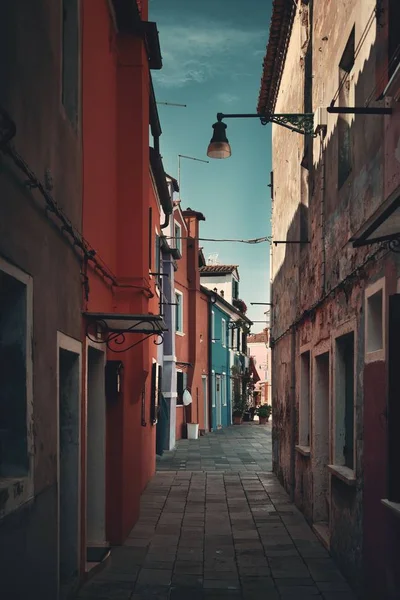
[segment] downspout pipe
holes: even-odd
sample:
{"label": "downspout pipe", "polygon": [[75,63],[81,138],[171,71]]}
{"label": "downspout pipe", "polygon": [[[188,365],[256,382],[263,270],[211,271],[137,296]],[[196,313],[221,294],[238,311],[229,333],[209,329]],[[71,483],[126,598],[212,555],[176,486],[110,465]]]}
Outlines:
{"label": "downspout pipe", "polygon": [[165,219],[164,223],[159,227],[162,229],[164,229],[168,227],[170,220],[170,214],[166,213],[168,214],[165,214]]}
{"label": "downspout pipe", "polygon": [[290,500],[294,503],[296,482],[295,473],[295,466],[296,454],[295,450],[296,440],[296,328],[292,326],[291,335],[291,382],[290,405]]}

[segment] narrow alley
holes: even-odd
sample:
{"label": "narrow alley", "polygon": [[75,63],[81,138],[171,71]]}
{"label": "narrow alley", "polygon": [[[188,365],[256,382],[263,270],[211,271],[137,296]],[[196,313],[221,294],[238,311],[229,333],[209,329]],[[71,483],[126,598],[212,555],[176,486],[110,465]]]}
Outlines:
{"label": "narrow alley", "polygon": [[166,454],[159,462],[159,469],[142,496],[140,518],[124,545],[113,549],[109,566],[81,589],[77,599],[95,598],[99,600],[123,599],[138,600],[154,598],[161,600],[240,598],[244,600],[273,600],[284,599],[309,600],[353,600],[350,589],[332,560],[272,473],[266,470],[259,470],[259,466],[269,464],[264,454],[270,455],[270,428],[253,423],[211,433],[197,441],[180,440],[176,450]]}

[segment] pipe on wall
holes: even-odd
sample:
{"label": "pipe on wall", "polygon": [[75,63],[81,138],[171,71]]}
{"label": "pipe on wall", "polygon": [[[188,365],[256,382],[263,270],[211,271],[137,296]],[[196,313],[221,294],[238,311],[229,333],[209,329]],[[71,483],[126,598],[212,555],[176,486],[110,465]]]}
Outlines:
{"label": "pipe on wall", "polygon": [[295,492],[295,466],[296,454],[295,450],[296,440],[296,331],[295,327],[292,327],[291,334],[291,390],[290,397],[290,498],[292,502],[294,502]]}

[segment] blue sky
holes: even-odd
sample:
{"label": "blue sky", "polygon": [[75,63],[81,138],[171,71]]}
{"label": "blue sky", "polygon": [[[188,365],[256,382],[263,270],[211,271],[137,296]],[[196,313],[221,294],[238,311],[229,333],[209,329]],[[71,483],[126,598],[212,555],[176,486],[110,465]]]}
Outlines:
{"label": "blue sky", "polygon": [[[272,0],[150,0],[150,19],[157,22],[163,59],[163,70],[152,71],[157,101],[186,104],[186,108],[158,105],[163,134],[160,143],[165,169],[171,175],[177,177],[178,153],[206,160],[206,150],[212,134],[212,125],[216,120],[216,113],[255,113],[262,71],[262,63],[268,37]],[[254,238],[270,235],[271,204],[269,184],[271,165],[271,125],[262,126],[257,119],[226,119],[227,135],[232,148],[232,156],[226,160],[212,160],[207,164],[181,159],[181,199],[183,208],[189,207],[204,213],[206,220],[201,226],[201,238]],[[250,302],[267,302],[269,298],[269,243],[250,245],[234,243],[203,242],[205,257],[217,253],[219,262],[226,264],[238,264],[240,271],[240,295],[249,307],[248,316],[254,320],[262,320],[268,307],[250,306]],[[253,331],[262,330],[263,324],[254,324]]]}

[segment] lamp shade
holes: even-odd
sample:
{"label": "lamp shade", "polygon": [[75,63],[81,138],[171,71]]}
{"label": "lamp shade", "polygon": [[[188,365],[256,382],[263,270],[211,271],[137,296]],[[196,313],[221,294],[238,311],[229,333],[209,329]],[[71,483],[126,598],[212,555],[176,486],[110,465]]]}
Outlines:
{"label": "lamp shade", "polygon": [[221,121],[219,121],[213,124],[213,135],[207,150],[207,156],[211,158],[218,159],[222,159],[231,157],[231,149],[228,140],[226,136],[226,124]]}

